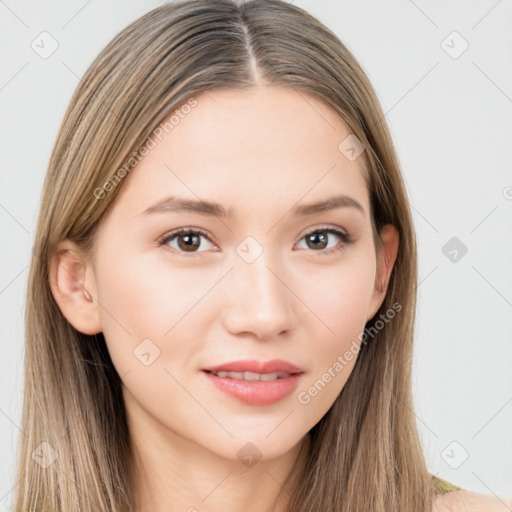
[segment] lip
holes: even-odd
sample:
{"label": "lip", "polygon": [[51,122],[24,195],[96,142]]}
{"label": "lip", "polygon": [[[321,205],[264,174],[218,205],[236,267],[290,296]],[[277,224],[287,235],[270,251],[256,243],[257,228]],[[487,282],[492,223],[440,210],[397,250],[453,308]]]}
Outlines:
{"label": "lip", "polygon": [[303,370],[297,366],[289,362],[278,359],[266,361],[248,360],[243,360],[224,363],[217,366],[203,368],[203,371],[218,372],[222,371],[235,372],[245,372],[245,371],[257,373],[269,373],[280,372],[294,374],[303,372]]}
{"label": "lip", "polygon": [[[249,361],[236,361],[202,369],[202,374],[218,389],[236,400],[249,405],[269,405],[275,403],[289,395],[297,386],[304,372],[298,367],[286,361],[276,360],[262,362],[253,360]],[[270,373],[281,372],[290,374],[289,376],[271,381],[247,381],[225,377],[219,377],[210,372],[221,372],[219,371],[238,372]]]}

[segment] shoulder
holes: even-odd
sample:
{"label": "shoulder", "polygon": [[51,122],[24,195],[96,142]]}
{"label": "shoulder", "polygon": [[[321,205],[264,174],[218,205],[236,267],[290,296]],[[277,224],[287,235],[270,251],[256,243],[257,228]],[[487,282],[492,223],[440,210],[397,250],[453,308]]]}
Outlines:
{"label": "shoulder", "polygon": [[499,497],[483,494],[467,490],[461,490],[457,491],[442,494],[437,496],[434,503],[433,512],[512,512],[512,501],[508,499],[504,499]]}

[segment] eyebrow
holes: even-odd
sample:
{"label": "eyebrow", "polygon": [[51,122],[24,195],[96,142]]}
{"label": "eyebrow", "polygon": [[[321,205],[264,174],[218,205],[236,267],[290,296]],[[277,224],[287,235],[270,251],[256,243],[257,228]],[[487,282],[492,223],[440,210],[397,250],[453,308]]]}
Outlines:
{"label": "eyebrow", "polygon": [[[230,210],[226,210],[223,206],[217,203],[203,200],[187,199],[172,196],[164,199],[143,211],[140,215],[146,215],[159,212],[187,212],[207,216],[216,216],[225,218],[231,216]],[[339,195],[314,203],[300,205],[291,210],[291,214],[298,216],[306,216],[315,214],[340,208],[354,208],[365,216],[365,211],[362,205],[357,201],[351,197],[346,195]]]}

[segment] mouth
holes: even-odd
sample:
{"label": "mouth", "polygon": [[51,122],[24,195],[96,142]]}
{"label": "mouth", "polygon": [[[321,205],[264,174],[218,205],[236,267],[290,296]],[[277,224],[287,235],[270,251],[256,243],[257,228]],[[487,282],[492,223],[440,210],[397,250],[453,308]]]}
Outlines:
{"label": "mouth", "polygon": [[301,377],[304,373],[300,368],[288,362],[281,360],[273,360],[268,362],[248,361],[238,361],[224,364],[214,367],[202,369],[202,372],[215,387],[235,400],[250,405],[267,405],[277,402],[290,394],[297,386]]}
{"label": "mouth", "polygon": [[289,377],[291,375],[296,375],[282,372],[264,373],[248,372],[250,371],[242,372],[228,372],[226,371],[212,372],[205,370],[206,373],[210,373],[216,377],[227,378],[246,381],[260,381],[267,382]]}

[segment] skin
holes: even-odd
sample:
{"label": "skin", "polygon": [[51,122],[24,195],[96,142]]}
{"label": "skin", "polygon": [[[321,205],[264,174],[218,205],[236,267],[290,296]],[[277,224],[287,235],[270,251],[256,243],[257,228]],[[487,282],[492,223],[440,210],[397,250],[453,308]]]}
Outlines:
{"label": "skin", "polygon": [[[298,394],[307,390],[353,343],[383,302],[400,241],[396,229],[389,224],[382,231],[383,250],[377,253],[372,235],[368,192],[361,170],[362,156],[351,162],[337,147],[352,131],[339,115],[313,97],[284,88],[259,86],[247,91],[218,90],[197,95],[198,105],[124,178],[114,203],[102,220],[93,254],[88,258],[74,242],[65,239],[58,248],[77,252],[57,254],[51,268],[51,289],[63,313],[76,329],[87,334],[103,332],[114,364],[121,378],[131,434],[136,447],[140,473],[137,490],[144,511],[284,511],[279,494],[286,476],[305,462],[297,457],[310,429],[325,415],[344,386],[356,362],[355,356],[308,404],[299,403]],[[272,405],[247,405],[219,391],[205,377],[200,368],[241,359],[267,360],[276,358],[290,361],[305,371],[295,392]],[[207,217],[193,213],[161,212],[144,216],[144,210],[170,195],[216,202],[231,210],[232,218]],[[362,204],[364,212],[348,207],[295,218],[290,211],[298,204],[318,202],[335,194],[346,194]],[[180,227],[201,228],[208,233],[194,253],[180,253],[179,237],[159,247],[159,238]],[[335,234],[328,234],[328,248],[308,243],[305,235],[325,225],[347,231],[355,241],[348,245]],[[134,356],[134,349],[147,337],[161,353],[148,367]],[[238,255],[237,247],[250,235],[264,252],[250,264]],[[249,442],[256,446],[262,457],[252,468],[241,463],[236,453]],[[342,250],[321,254],[338,245]]]}

